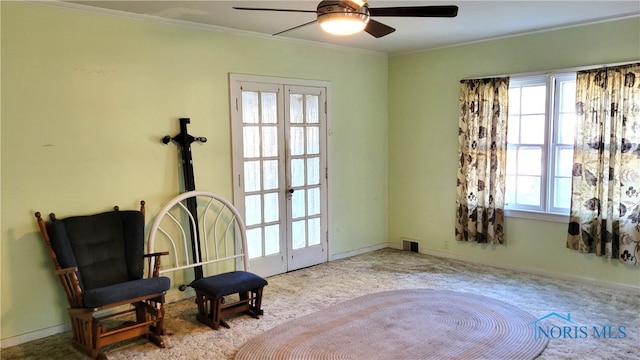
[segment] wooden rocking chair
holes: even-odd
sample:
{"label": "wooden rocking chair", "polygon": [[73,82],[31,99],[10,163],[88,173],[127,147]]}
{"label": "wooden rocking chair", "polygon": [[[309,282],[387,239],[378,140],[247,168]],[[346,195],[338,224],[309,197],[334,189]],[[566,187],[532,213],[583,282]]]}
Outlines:
{"label": "wooden rocking chair", "polygon": [[[54,214],[50,214],[50,222],[44,222],[39,211],[35,213],[38,225],[54,263],[55,272],[63,286],[70,306],[68,310],[72,328],[72,343],[77,349],[94,358],[107,358],[101,349],[108,345],[138,336],[144,336],[160,347],[166,347],[161,336],[165,334],[164,313],[165,292],[170,288],[170,278],[159,276],[160,256],[167,253],[144,254],[144,200],[139,211],[119,211],[117,207],[112,211],[98,214],[57,219]],[[146,258],[148,268],[147,277],[143,277]],[[136,313],[126,318],[122,316]]]}

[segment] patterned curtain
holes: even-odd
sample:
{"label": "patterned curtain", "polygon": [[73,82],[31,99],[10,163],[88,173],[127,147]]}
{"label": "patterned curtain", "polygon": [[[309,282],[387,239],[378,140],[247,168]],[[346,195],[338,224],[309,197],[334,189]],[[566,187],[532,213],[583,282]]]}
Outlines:
{"label": "patterned curtain", "polygon": [[465,80],[461,81],[461,88],[459,118],[459,159],[457,181],[457,200],[456,241],[473,241],[481,243],[504,244],[504,203],[506,160],[507,118],[509,78],[493,78],[489,79]]}
{"label": "patterned curtain", "polygon": [[609,258],[616,258],[628,264],[637,264],[640,253],[640,62],[636,64],[578,72],[576,84],[576,100],[577,128],[574,152],[572,192],[567,244],[568,248]]}

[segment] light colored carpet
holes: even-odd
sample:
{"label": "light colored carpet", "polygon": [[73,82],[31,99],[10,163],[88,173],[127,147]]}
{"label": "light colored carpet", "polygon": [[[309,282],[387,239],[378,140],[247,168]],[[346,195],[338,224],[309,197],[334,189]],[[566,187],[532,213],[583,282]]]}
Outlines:
{"label": "light colored carpet", "polygon": [[[259,321],[244,315],[230,320],[231,329],[212,330],[195,320],[196,308],[194,300],[185,300],[167,305],[169,348],[160,349],[143,340],[135,340],[119,346],[113,346],[106,350],[109,359],[232,359],[243,344],[265,331],[288,321],[363,295],[391,290],[406,289],[422,289],[449,290],[481,295],[505,302],[526,311],[538,319],[552,312],[564,315],[570,312],[572,321],[589,326],[626,326],[626,339],[568,338],[551,339],[538,359],[602,359],[637,360],[640,346],[640,293],[615,291],[610,289],[579,284],[403,251],[384,249],[377,251],[268,278],[269,284],[265,289],[263,302],[265,314]],[[87,359],[70,346],[70,333],[63,333],[2,350],[1,359]]]}
{"label": "light colored carpet", "polygon": [[332,306],[327,309],[289,321],[265,332],[252,339],[240,349],[235,360],[350,359],[385,359],[389,360],[452,359],[458,360],[491,359],[530,360],[538,356],[548,344],[548,338],[535,339],[533,322],[537,319],[532,315],[506,303],[479,295],[454,291],[413,289],[381,292],[363,296]]}

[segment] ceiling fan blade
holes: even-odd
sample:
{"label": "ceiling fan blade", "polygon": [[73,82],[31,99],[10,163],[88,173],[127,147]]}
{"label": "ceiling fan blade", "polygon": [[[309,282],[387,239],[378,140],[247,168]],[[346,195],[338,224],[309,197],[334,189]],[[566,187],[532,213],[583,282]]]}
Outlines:
{"label": "ceiling fan blade", "polygon": [[279,35],[285,32],[286,32],[303,27],[314,23],[318,21],[317,20],[313,20],[313,21],[308,22],[304,24],[300,25],[284,30],[277,33],[273,34],[273,36]]}
{"label": "ceiling fan blade", "polygon": [[404,17],[456,17],[458,12],[458,7],[454,5],[445,5],[443,6],[424,6],[402,7],[371,8],[369,8],[370,16]]}
{"label": "ceiling fan blade", "polygon": [[366,26],[364,30],[371,35],[378,38],[385,36],[397,30],[380,22],[370,19]]}
{"label": "ceiling fan blade", "polygon": [[316,13],[316,10],[308,10],[288,9],[283,9],[267,8],[263,8],[243,7],[233,7],[233,9],[240,10],[247,10],[266,11],[270,11],[289,12],[293,12],[312,13]]}

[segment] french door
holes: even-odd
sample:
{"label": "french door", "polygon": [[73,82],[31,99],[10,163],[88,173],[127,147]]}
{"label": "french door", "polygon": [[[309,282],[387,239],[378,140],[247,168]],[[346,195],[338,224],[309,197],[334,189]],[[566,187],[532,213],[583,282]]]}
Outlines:
{"label": "french door", "polygon": [[328,258],[327,205],[326,121],[326,100],[327,86],[321,83],[238,75],[230,75],[234,189],[234,204],[244,214],[247,227],[248,252],[252,272],[267,276],[326,262]]}

